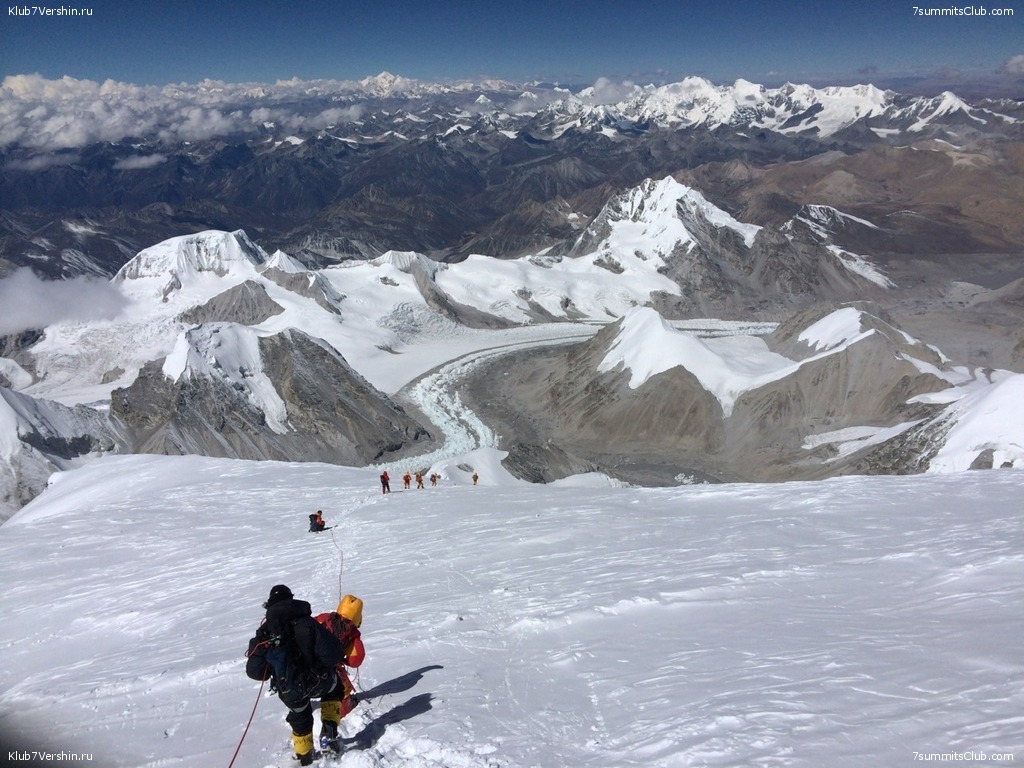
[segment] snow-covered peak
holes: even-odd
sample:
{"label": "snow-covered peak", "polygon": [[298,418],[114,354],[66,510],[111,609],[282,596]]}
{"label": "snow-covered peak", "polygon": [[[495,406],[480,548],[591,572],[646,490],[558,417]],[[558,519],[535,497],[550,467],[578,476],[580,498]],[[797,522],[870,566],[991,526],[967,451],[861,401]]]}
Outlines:
{"label": "snow-covered peak", "polygon": [[869,109],[882,108],[889,104],[895,94],[891,91],[881,89],[871,84],[861,84],[852,86],[829,86],[817,91],[832,98],[842,99],[852,104],[856,104]]}
{"label": "snow-covered peak", "polygon": [[637,307],[627,313],[620,321],[618,333],[610,345],[608,353],[597,367],[599,372],[611,371],[621,366],[631,372],[629,387],[638,388],[652,376],[681,365],[686,366],[684,360],[699,359],[707,347],[697,338],[677,331],[668,324],[656,310],[644,307]]}
{"label": "snow-covered peak", "polygon": [[[634,98],[629,105],[637,110],[640,117],[669,125],[688,125],[705,124],[711,127],[731,123],[736,114],[738,107],[735,91],[727,86],[716,86],[708,80],[698,77],[688,77],[680,82],[654,88]],[[749,88],[742,88],[742,95],[744,100],[753,93]]]}
{"label": "snow-covered peak", "polygon": [[780,118],[771,127],[783,132],[797,133],[811,129],[823,136],[831,135],[865,118],[880,116],[892,108],[894,94],[871,85],[836,86],[819,89],[804,85],[798,86],[787,86],[777,92],[777,97],[772,99]]}
{"label": "snow-covered peak", "polygon": [[741,236],[747,247],[752,245],[760,227],[741,222],[708,201],[699,191],[681,183],[669,176],[659,180],[647,179],[636,187],[612,199],[595,220],[597,227],[592,226],[577,242],[585,242],[597,228],[607,227],[608,233],[604,245],[613,252],[638,252],[648,254],[667,255],[680,245],[688,247],[697,241],[683,219],[708,221],[713,227],[731,229]]}
{"label": "snow-covered peak", "polygon": [[[788,84],[772,89],[740,78],[731,85],[717,85],[701,77],[687,77],[680,81],[659,86],[621,88],[621,99],[612,106],[608,101],[595,101],[598,88],[591,86],[550,106],[551,115],[573,115],[593,127],[612,117],[626,121],[646,121],[665,127],[684,127],[701,125],[710,128],[721,126],[746,127],[790,133],[814,132],[821,136],[832,135],[866,118],[893,119],[906,126],[908,120],[927,115],[929,119],[961,110],[972,117],[970,107],[951,93],[933,100],[905,97],[869,84],[818,88],[804,84]],[[601,94],[615,93],[615,86],[605,83]]]}
{"label": "snow-covered peak", "polygon": [[949,91],[944,91],[932,101],[935,105],[935,115],[946,114],[955,111],[971,112],[971,108],[969,105],[953,93]]}
{"label": "snow-covered peak", "polygon": [[916,111],[919,116],[918,120],[909,127],[908,131],[920,132],[935,119],[948,116],[959,112],[980,124],[985,124],[986,120],[974,114],[974,110],[965,102],[952,92],[946,91],[935,97],[924,101],[916,105]]}
{"label": "snow-covered peak", "polygon": [[[776,89],[738,78],[732,85],[719,85],[701,77],[687,77],[677,82],[640,86],[629,82],[618,83],[602,80],[575,93],[550,90],[543,114],[548,126],[561,126],[570,117],[576,129],[608,131],[612,124],[649,123],[668,128],[697,126],[763,129],[792,134],[811,133],[823,137],[832,135],[870,118],[872,129],[897,133],[908,130],[920,131],[931,124],[938,126],[951,116],[962,115],[980,125],[990,121],[1009,123],[1018,122],[1014,118],[972,107],[950,91],[933,98],[907,96],[866,83],[849,86],[814,87],[808,84],[788,83]],[[531,94],[524,94],[520,103],[537,97]]]}
{"label": "snow-covered peak", "polygon": [[693,374],[704,388],[718,399],[726,416],[730,414],[738,396],[748,390],[779,377],[799,365],[769,350],[762,339],[753,337],[730,337],[718,339],[702,339],[690,333],[673,328],[654,309],[637,307],[622,317],[618,333],[598,367],[598,372],[607,372],[622,368],[630,371],[629,387],[634,390],[646,383],[651,377],[677,367],[683,368]]}
{"label": "snow-covered peak", "polygon": [[750,82],[743,79],[737,79],[732,86],[732,90],[736,101],[740,103],[761,103],[766,100],[767,90],[765,86]]}
{"label": "snow-covered peak", "polygon": [[267,254],[241,230],[231,232],[209,230],[194,234],[171,238],[141,251],[115,274],[115,281],[133,280],[141,278],[168,278],[182,285],[187,285],[203,273],[211,273],[219,277],[234,273],[250,276],[256,267],[264,264],[268,259]]}
{"label": "snow-covered peak", "polygon": [[863,312],[853,307],[844,307],[830,314],[808,327],[799,335],[798,339],[816,350],[829,350],[850,343],[871,333],[873,331],[863,329]]}
{"label": "snow-covered peak", "polygon": [[[771,351],[764,339],[756,337],[699,338],[694,334],[675,328],[651,308],[638,307],[625,314],[619,322],[617,333],[597,369],[599,373],[625,369],[630,372],[629,387],[633,390],[644,385],[653,376],[678,367],[690,372],[703,387],[718,400],[726,417],[730,415],[737,400],[744,393],[765,386],[825,357],[839,354],[882,331],[901,349],[895,359],[910,362],[921,371],[930,373],[953,383],[961,383],[965,377],[956,371],[943,372],[926,360],[930,356],[919,342],[855,307],[842,307],[809,324],[797,337],[815,352],[811,357],[797,361]],[[909,349],[916,345],[920,352]]]}
{"label": "snow-covered peak", "polygon": [[278,249],[266,262],[265,268],[270,269],[277,269],[285,273],[294,274],[302,273],[308,271],[303,265],[288,254]]}
{"label": "snow-covered peak", "polygon": [[428,276],[433,277],[441,265],[422,254],[412,251],[398,251],[390,250],[370,262],[374,266],[389,266],[400,272],[410,273],[418,266],[424,269]]}
{"label": "snow-covered peak", "polygon": [[397,76],[385,70],[377,75],[365,78],[359,81],[359,85],[366,91],[377,96],[384,96],[411,88],[415,85],[415,81],[399,76]]}

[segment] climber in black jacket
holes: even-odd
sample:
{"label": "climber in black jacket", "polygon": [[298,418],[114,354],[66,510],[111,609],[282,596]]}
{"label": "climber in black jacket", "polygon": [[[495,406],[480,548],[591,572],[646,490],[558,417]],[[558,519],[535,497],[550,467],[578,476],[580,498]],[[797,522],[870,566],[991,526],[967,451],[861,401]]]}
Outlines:
{"label": "climber in black jacket", "polygon": [[272,687],[289,710],[286,720],[291,727],[294,750],[300,765],[310,765],[314,760],[312,698],[319,698],[321,713],[321,744],[335,751],[339,750],[337,738],[340,719],[340,705],[345,692],[336,673],[336,667],[343,661],[345,650],[337,638],[314,619],[308,602],[294,599],[291,589],[284,585],[275,585],[264,605],[266,615],[255,636],[250,640],[247,654],[246,675],[255,680],[271,679]]}

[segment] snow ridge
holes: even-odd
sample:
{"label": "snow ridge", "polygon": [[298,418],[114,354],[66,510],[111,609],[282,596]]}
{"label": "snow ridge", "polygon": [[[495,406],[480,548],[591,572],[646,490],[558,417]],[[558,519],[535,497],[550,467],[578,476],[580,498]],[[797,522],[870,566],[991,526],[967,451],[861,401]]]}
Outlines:
{"label": "snow ridge", "polygon": [[121,268],[114,277],[115,281],[134,280],[142,278],[165,278],[170,276],[177,287],[194,283],[205,273],[211,273],[219,278],[233,273],[243,277],[253,274],[256,267],[265,264],[269,258],[262,248],[251,241],[244,231],[227,232],[215,230],[208,230],[197,234],[175,237],[143,250]]}
{"label": "snow ridge", "polygon": [[264,413],[268,427],[279,435],[287,431],[287,406],[264,371],[258,335],[252,328],[235,324],[210,323],[184,332],[179,338],[173,351],[166,359],[162,370],[165,376],[176,381],[182,376],[214,378],[225,382],[235,390],[246,393],[250,402]]}
{"label": "snow ridge", "polygon": [[572,252],[579,254],[600,251],[618,256],[641,255],[661,262],[680,247],[688,251],[698,243],[697,237],[687,226],[697,226],[705,221],[715,228],[732,230],[741,237],[746,247],[751,247],[760,227],[739,221],[707,200],[699,191],[668,176],[658,180],[647,179],[634,188],[612,198],[583,233],[576,240]]}
{"label": "snow ridge", "polygon": [[770,351],[762,339],[751,337],[724,337],[712,339],[701,339],[690,333],[674,329],[653,309],[640,307],[632,310],[624,316],[618,333],[598,367],[598,372],[608,372],[621,367],[630,371],[629,387],[634,390],[646,383],[651,377],[675,367],[681,367],[693,374],[705,389],[712,393],[720,402],[725,416],[729,416],[736,399],[743,393],[782,376],[798,367],[797,363]]}

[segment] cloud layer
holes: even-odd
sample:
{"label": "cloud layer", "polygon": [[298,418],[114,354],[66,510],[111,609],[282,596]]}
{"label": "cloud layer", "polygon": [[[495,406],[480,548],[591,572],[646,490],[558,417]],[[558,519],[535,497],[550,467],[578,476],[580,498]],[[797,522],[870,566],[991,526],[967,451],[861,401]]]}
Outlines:
{"label": "cloud layer", "polygon": [[[420,82],[384,73],[358,81],[288,79],[271,84],[246,83],[234,84],[214,80],[166,86],[140,86],[108,80],[101,83],[66,76],[54,81],[37,74],[6,76],[0,84],[0,150],[20,146],[40,154],[9,159],[7,167],[34,171],[60,161],[44,158],[43,153],[81,148],[97,142],[113,142],[134,138],[174,143],[234,135],[251,135],[272,124],[278,132],[310,132],[358,121],[373,101],[394,96],[415,102],[419,97],[441,91],[457,96],[502,91],[511,94],[520,88],[521,96],[502,106],[511,111],[535,111],[553,102],[572,98],[589,105],[609,105],[629,99],[642,90],[642,85],[629,81],[616,82],[603,77],[574,95],[569,90],[553,86],[517,86],[505,81],[466,81],[442,85]],[[1003,82],[1014,82],[1024,74],[1024,54],[1010,57],[999,72],[988,75]],[[126,162],[123,168],[144,168],[163,162],[160,154],[148,154]],[[958,74],[944,73],[945,80],[960,81]],[[866,67],[862,74],[873,75],[874,67]],[[944,80],[943,89],[955,87]]]}
{"label": "cloud layer", "polygon": [[57,281],[40,280],[30,269],[23,268],[0,280],[0,306],[4,307],[0,315],[0,335],[12,334],[31,329],[44,328],[58,321],[82,321],[115,318],[127,304],[125,296],[106,280],[86,277]]}
{"label": "cloud layer", "polygon": [[1003,74],[1014,76],[1024,76],[1024,54],[1021,54],[1010,57],[1004,64],[1001,70]]}
{"label": "cloud layer", "polygon": [[165,86],[138,86],[108,80],[102,83],[68,77],[50,81],[39,75],[6,76],[0,86],[0,148],[19,146],[46,151],[77,148],[93,143],[134,137],[155,138],[168,142],[201,140],[237,133],[253,133],[268,122],[286,130],[316,130],[359,119],[363,108],[357,103],[338,104],[339,98],[358,100],[363,83],[283,81],[273,85],[229,84],[209,80],[193,85]]}

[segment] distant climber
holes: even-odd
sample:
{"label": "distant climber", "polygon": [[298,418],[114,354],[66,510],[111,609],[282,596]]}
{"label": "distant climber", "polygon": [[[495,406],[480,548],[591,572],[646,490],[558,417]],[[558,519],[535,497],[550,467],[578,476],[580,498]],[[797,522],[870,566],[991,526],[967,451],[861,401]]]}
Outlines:
{"label": "distant climber", "polygon": [[338,639],[312,617],[310,603],[295,599],[287,585],[279,584],[272,588],[264,605],[266,612],[263,622],[249,643],[247,652],[246,675],[253,680],[271,680],[271,688],[289,710],[285,718],[292,730],[292,742],[296,758],[301,766],[311,765],[315,756],[312,733],[314,722],[311,699],[320,699],[322,734],[336,738],[340,717],[341,702],[345,695],[345,689],[336,671],[338,664],[343,662],[346,650]]}
{"label": "distant climber", "polygon": [[406,471],[403,476],[403,486],[405,490],[411,489],[411,482],[412,478],[410,472]]}
{"label": "distant climber", "polygon": [[417,471],[415,476],[416,478],[416,488],[420,489],[424,488],[424,480],[422,471]]}
{"label": "distant climber", "polygon": [[390,493],[390,478],[386,469],[380,474],[380,480],[382,488],[382,493]]}
{"label": "distant climber", "polygon": [[326,524],[323,518],[321,510],[318,510],[314,513],[309,515],[310,524],[309,531],[311,532],[318,533],[326,529]]}
{"label": "distant climber", "polygon": [[475,471],[471,475],[472,483],[475,487],[476,486],[478,482],[479,478],[479,474]]}
{"label": "distant climber", "polygon": [[436,487],[437,483],[440,478],[440,475],[436,473],[431,473],[430,478],[430,482],[432,487]]}

